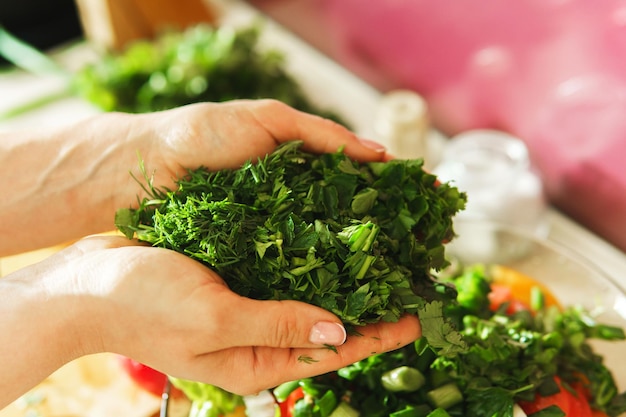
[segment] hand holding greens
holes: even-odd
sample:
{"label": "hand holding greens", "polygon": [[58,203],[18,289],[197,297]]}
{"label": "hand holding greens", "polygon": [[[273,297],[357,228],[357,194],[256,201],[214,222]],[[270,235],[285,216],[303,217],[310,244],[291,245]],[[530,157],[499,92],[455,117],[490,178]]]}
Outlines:
{"label": "hand holding greens", "polygon": [[449,184],[439,184],[436,177],[422,170],[422,160],[399,160],[361,164],[350,159],[340,151],[332,154],[314,155],[301,151],[299,141],[282,144],[271,154],[255,162],[251,161],[238,169],[213,172],[202,169],[189,171],[187,176],[178,180],[176,190],[156,189],[149,184],[146,188],[150,196],[141,201],[138,209],[120,209],[116,216],[116,224],[127,236],[180,252],[207,265],[219,273],[234,292],[256,299],[300,300],[334,312],[346,325],[355,326],[381,321],[395,321],[404,313],[418,313],[436,299],[454,299],[454,291],[433,279],[430,271],[445,268],[444,243],[453,237],[452,216],[464,207],[465,195]]}

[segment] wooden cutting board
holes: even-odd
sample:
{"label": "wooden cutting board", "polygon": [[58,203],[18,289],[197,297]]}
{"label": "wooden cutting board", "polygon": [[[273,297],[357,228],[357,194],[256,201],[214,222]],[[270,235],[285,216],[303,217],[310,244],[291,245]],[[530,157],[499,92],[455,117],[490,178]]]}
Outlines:
{"label": "wooden cutting board", "polygon": [[202,23],[215,23],[217,18],[217,12],[210,2],[199,0],[76,0],[84,32],[87,38],[97,47],[104,50],[120,50],[133,40],[153,38],[164,30],[169,29],[181,30],[191,25]]}

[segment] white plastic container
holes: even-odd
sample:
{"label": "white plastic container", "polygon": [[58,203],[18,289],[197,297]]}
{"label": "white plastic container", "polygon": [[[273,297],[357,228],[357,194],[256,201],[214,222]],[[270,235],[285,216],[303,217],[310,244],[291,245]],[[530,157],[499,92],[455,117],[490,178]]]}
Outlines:
{"label": "white plastic container", "polygon": [[429,156],[428,144],[427,140],[430,126],[427,103],[420,95],[410,90],[395,90],[385,94],[381,99],[378,107],[374,124],[375,133],[378,140],[386,145],[390,153],[401,159],[413,159],[422,158],[426,161]]}

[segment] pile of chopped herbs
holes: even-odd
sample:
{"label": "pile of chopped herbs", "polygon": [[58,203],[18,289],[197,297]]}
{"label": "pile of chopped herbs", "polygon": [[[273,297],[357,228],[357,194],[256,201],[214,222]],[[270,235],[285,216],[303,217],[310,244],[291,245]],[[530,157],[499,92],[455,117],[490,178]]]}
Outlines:
{"label": "pile of chopped herbs", "polygon": [[[591,407],[611,417],[619,416],[626,412],[626,392],[619,393],[611,372],[590,344],[590,340],[624,341],[624,329],[599,323],[591,313],[575,305],[563,309],[538,303],[529,310],[507,312],[506,304],[494,312],[490,309],[488,297],[490,290],[488,271],[482,264],[465,267],[450,280],[458,290],[458,302],[446,304],[445,315],[457,323],[466,347],[450,353],[434,348],[426,337],[395,351],[375,355],[332,373],[283,384],[275,389],[276,397],[285,398],[299,386],[304,392],[304,399],[297,402],[293,417],[315,416],[388,417],[494,417],[512,417],[514,404],[534,400],[536,394],[548,396],[559,391],[555,376],[559,377],[564,389],[573,389],[573,384],[584,384],[591,395]],[[534,417],[561,417],[565,415],[559,407],[554,405],[530,415]],[[422,322],[424,334],[434,332],[428,327],[437,324],[427,320]]]}
{"label": "pile of chopped herbs", "polygon": [[104,53],[97,62],[85,66],[76,74],[75,87],[79,94],[105,111],[119,111],[137,113],[163,110],[197,102],[219,102],[236,99],[274,98],[300,110],[343,122],[337,114],[313,104],[294,77],[287,72],[284,55],[280,50],[261,47],[259,40],[261,27],[257,24],[236,29],[225,25],[217,27],[201,24],[182,31],[167,32],[153,40],[141,40],[131,43],[124,51]]}
{"label": "pile of chopped herbs", "polygon": [[[264,158],[246,163],[238,169],[211,171],[203,169],[192,170],[178,180],[176,190],[156,189],[149,184],[145,186],[150,195],[141,201],[137,209],[120,209],[116,215],[117,227],[128,236],[185,254],[217,271],[233,291],[244,296],[264,300],[298,300],[319,306],[334,313],[349,327],[384,321],[396,321],[404,313],[423,313],[434,315],[434,320],[443,320],[442,300],[453,300],[456,293],[451,287],[434,279],[431,272],[445,268],[444,243],[454,237],[452,218],[465,204],[465,194],[424,171],[422,160],[395,160],[387,162],[357,163],[342,152],[314,155],[301,150],[301,141],[284,143]],[[451,328],[443,336],[438,328],[431,338],[445,344],[447,339],[458,342]]]}

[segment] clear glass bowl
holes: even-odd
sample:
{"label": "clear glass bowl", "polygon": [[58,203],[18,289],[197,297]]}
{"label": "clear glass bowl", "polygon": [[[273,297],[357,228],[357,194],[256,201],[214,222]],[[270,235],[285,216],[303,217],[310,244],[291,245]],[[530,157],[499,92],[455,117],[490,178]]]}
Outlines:
{"label": "clear glass bowl", "polygon": [[[451,261],[466,264],[479,263],[503,265],[514,269],[537,280],[547,286],[563,305],[581,305],[590,311],[598,312],[597,321],[626,328],[626,292],[623,287],[581,254],[548,239],[540,238],[505,225],[480,221],[461,221],[454,224],[458,236],[448,245],[447,253]],[[593,341],[592,343],[597,352],[604,356],[606,365],[612,370],[620,391],[626,390],[626,370],[624,356],[626,349],[626,342]]]}

